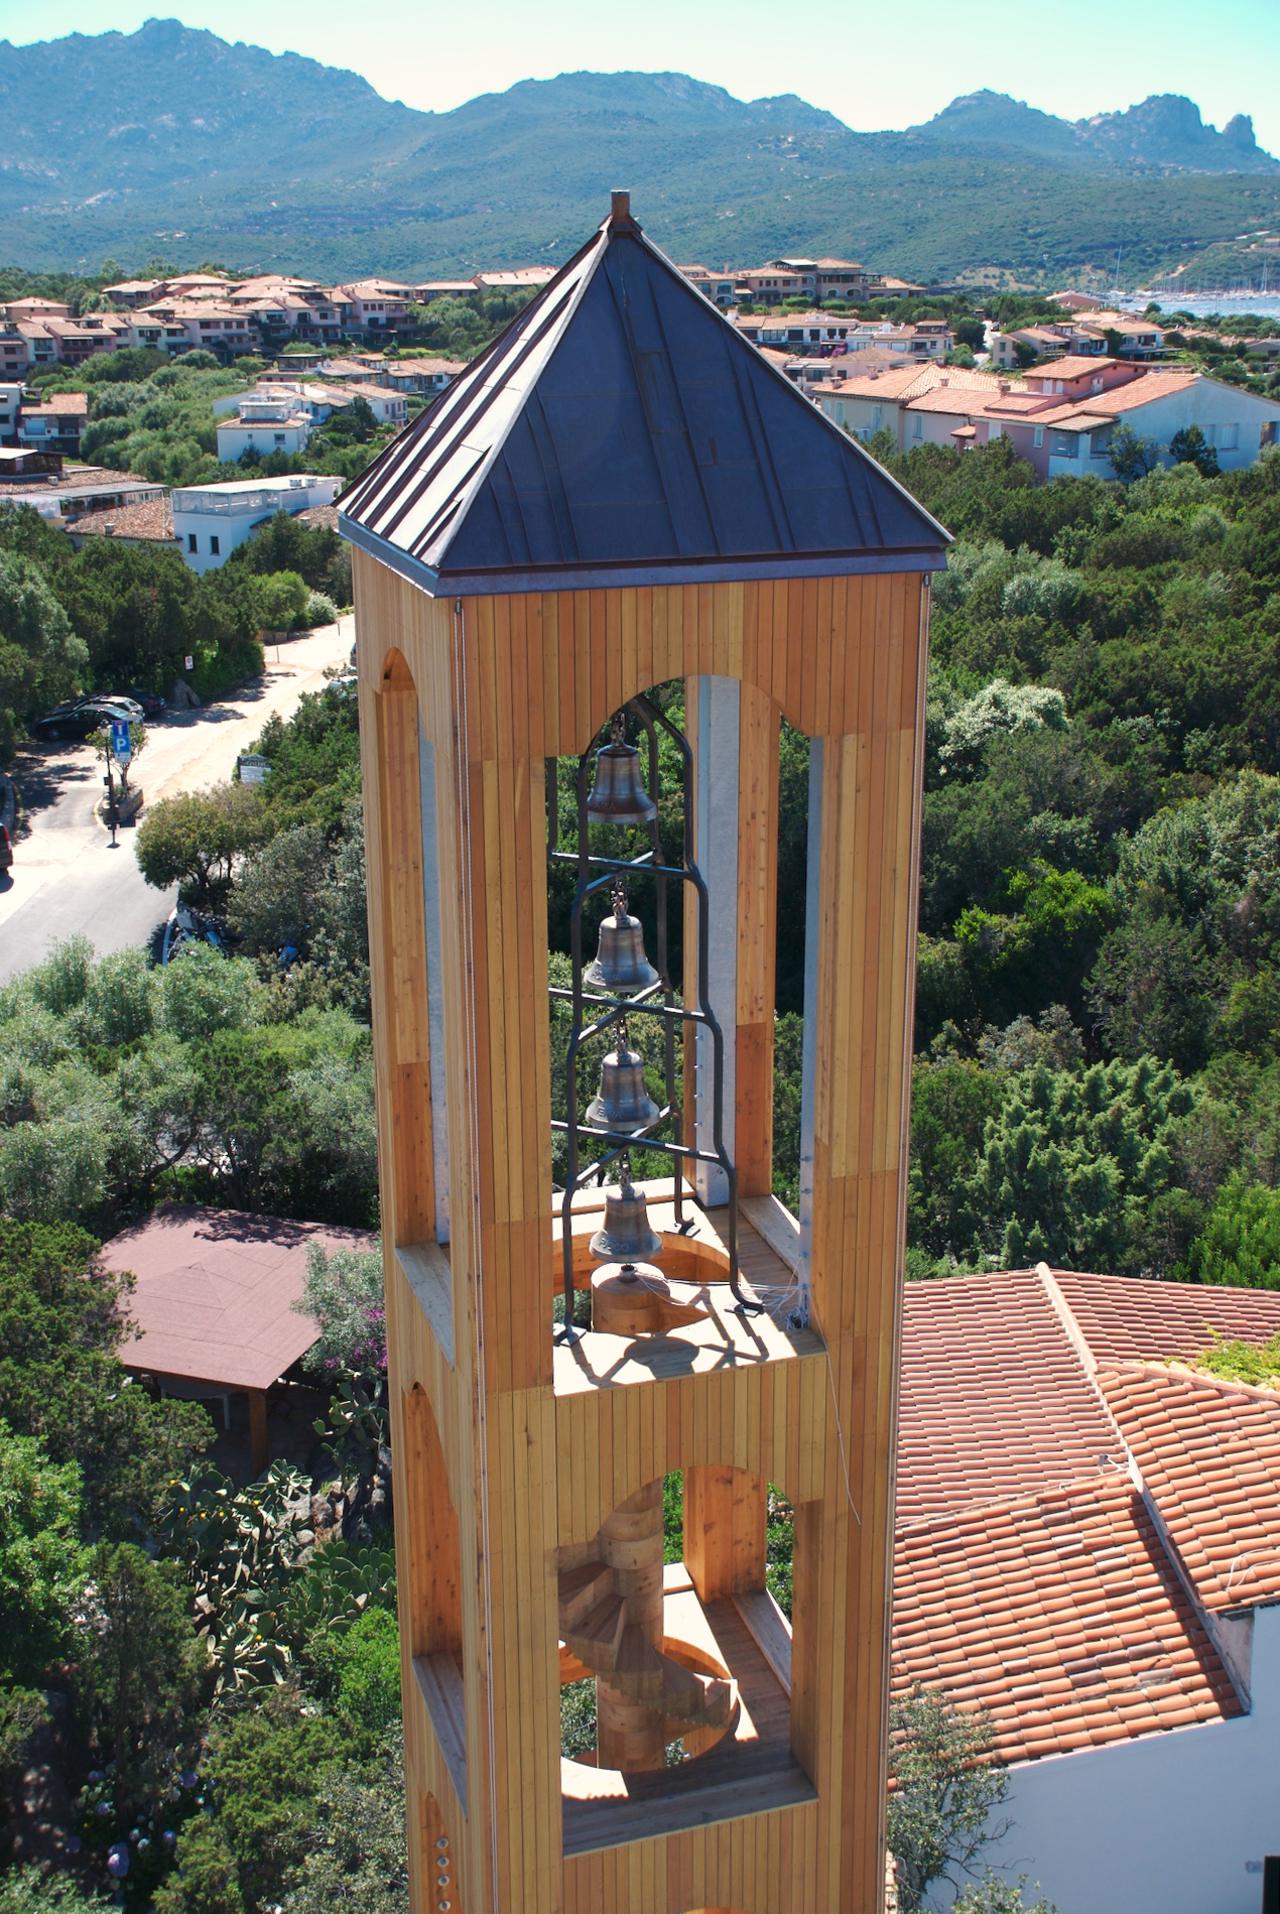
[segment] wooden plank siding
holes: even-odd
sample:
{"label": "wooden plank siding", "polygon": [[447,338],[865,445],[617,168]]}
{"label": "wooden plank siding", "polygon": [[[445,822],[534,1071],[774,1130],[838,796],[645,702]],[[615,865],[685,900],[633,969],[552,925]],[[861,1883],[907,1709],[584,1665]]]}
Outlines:
{"label": "wooden plank siding", "polygon": [[[893,1451],[920,786],[926,589],[918,575],[643,588],[436,601],[357,548],[355,569],[393,1440],[395,1444],[412,1890],[415,1914],[432,1908],[429,1830],[447,1829],[455,1874],[454,1906],[479,1914],[878,1914],[883,1898],[884,1727]],[[736,1032],[736,1139],[744,1196],[766,1197],[770,1181],[778,717],[825,739],[812,1246],[813,1349],[705,1373],[557,1392],[548,1301],[558,1283],[551,1210],[544,761],[582,752],[619,703],[661,681],[709,674],[741,679]],[[720,1529],[692,1547],[690,1567],[710,1597],[759,1586],[762,1482],[780,1481],[799,1502],[791,1744],[819,1799],[712,1818],[706,1824],[565,1858],[560,1791],[557,1549],[589,1544],[605,1514],[645,1482],[675,1467],[691,1470],[690,1502]],[[395,1255],[435,1235],[421,841],[414,861],[419,723],[434,752],[452,1281],[433,1290],[435,1309],[452,1306],[452,1350],[445,1348],[409,1277],[423,1259]],[[414,1643],[432,1643],[456,1584],[467,1800],[461,1802],[410,1659]],[[431,1489],[411,1481],[432,1446],[407,1430],[404,1404],[416,1387],[429,1405],[459,1539],[452,1582],[431,1539]]]}

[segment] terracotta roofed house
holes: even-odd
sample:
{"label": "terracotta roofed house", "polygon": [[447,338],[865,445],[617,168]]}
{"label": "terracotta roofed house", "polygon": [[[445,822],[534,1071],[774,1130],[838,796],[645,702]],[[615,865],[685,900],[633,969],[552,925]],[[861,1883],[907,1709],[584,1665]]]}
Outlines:
{"label": "terracotta roofed house", "polygon": [[905,1316],[894,1595],[894,1681],[899,1694],[917,1683],[942,1689],[956,1706],[988,1715],[996,1757],[1010,1765],[1006,1831],[992,1852],[1011,1875],[1030,1874],[1062,1914],[1258,1914],[1260,1885],[1252,1870],[1278,1848],[1273,1779],[1280,1759],[1280,1392],[1221,1381],[1186,1366],[1216,1339],[1265,1343],[1280,1334],[1280,1294],[1068,1273],[1036,1269],[907,1286]]}

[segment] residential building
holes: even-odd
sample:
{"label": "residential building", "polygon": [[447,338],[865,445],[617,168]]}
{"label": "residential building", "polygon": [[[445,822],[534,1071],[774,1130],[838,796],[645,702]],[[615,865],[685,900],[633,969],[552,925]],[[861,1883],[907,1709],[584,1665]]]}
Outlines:
{"label": "residential building", "polygon": [[1170,444],[1178,433],[1196,424],[1226,470],[1252,465],[1265,447],[1280,441],[1280,403],[1194,372],[1075,357],[1054,362],[1018,381],[968,369],[928,366],[813,383],[810,395],[828,415],[861,438],[888,429],[901,449],[927,443],[973,447],[1005,434],[1042,479],[1087,473],[1111,479],[1110,443],[1113,430],[1122,422],[1151,444],[1162,462],[1171,463]]}
{"label": "residential building", "polygon": [[1150,319],[1134,314],[1105,309],[1099,309],[1088,313],[1087,329],[1102,336],[1105,348],[1121,358],[1144,361],[1159,358],[1166,351],[1163,328]]}
{"label": "residential building", "polygon": [[23,392],[22,382],[0,383],[0,446],[14,446],[17,441],[18,421]]}
{"label": "residential building", "polygon": [[42,403],[22,405],[17,425],[17,442],[35,449],[46,449],[72,456],[78,454],[82,434],[88,422],[89,400],[84,393],[51,393]]}
{"label": "residential building", "polygon": [[555,276],[555,269],[547,266],[528,266],[514,270],[477,272],[474,277],[475,286],[482,292],[537,292]]}
{"label": "residential building", "polygon": [[357,392],[346,394],[347,404],[358,398],[370,406],[378,423],[398,428],[406,423],[408,416],[408,401],[404,392],[376,384],[363,385]]}
{"label": "residential building", "polygon": [[464,362],[440,358],[409,357],[398,360],[388,360],[378,377],[383,384],[397,391],[422,396],[434,396],[445,389],[465,368]]}
{"label": "residential building", "polygon": [[264,382],[269,377],[287,377],[300,359],[302,366],[309,371],[313,369],[327,381],[353,385],[373,382],[380,376],[360,360],[345,356],[336,357],[319,354],[302,356],[291,353],[279,357],[273,375],[259,374],[259,383]]}
{"label": "residential building", "polygon": [[[782,295],[806,297],[819,301],[836,299],[850,301],[866,298],[879,288],[879,275],[869,274],[860,263],[830,258],[778,258],[759,271],[763,274],[775,272],[793,277],[797,283],[795,293]],[[740,282],[749,283],[757,277],[756,273],[739,274]]]}
{"label": "residential building", "polygon": [[348,308],[343,326],[366,335],[393,332],[405,320],[412,292],[409,287],[391,281],[372,279],[335,289],[335,304],[339,293],[344,295]]}
{"label": "residential building", "polygon": [[727,267],[722,274],[714,274],[701,265],[685,265],[677,268],[689,282],[722,310],[728,310],[736,304],[738,296],[738,279]]}
{"label": "residential building", "polygon": [[174,489],[171,498],[174,531],[185,563],[200,574],[221,566],[232,551],[247,540],[255,528],[283,510],[295,515],[308,508],[331,504],[344,484],[340,478],[314,475],[291,475],[268,479],[250,479]]}
{"label": "residential building", "polygon": [[1011,1878],[1027,1874],[1062,1914],[1259,1914],[1263,1858],[1277,1851],[1274,1779],[1280,1754],[1280,1392],[1205,1376],[1193,1364],[1216,1339],[1262,1344],[1280,1332],[1280,1294],[1072,1273],[1039,1268],[906,1286],[894,1586],[893,1679],[899,1695],[918,1685],[940,1689],[959,1710],[984,1712],[1009,1785],[987,1857]]}
{"label": "residential building", "polygon": [[475,280],[435,280],[422,282],[411,288],[414,303],[426,305],[438,298],[463,298],[476,296],[480,289]]}
{"label": "residential building", "polygon": [[923,320],[911,325],[895,325],[888,321],[863,322],[821,311],[774,315],[734,315],[733,324],[750,342],[787,350],[795,356],[824,351],[836,354],[851,354],[863,349],[888,351],[896,357],[918,361],[941,360],[954,348],[954,336],[944,320]]}
{"label": "residential building", "polygon": [[107,538],[139,548],[180,550],[175,532],[171,502],[167,494],[145,502],[101,509],[86,513],[67,524],[66,528],[74,548],[80,549],[88,538]]}
{"label": "residential building", "polygon": [[235,411],[238,424],[278,426],[281,415],[305,413],[313,427],[325,422],[336,412],[349,410],[359,398],[369,405],[378,423],[400,427],[409,416],[405,393],[369,382],[356,386],[350,381],[332,382],[304,377],[287,377],[281,369],[261,374],[255,390],[223,396],[213,401],[214,417],[225,417]]}
{"label": "residential building", "polygon": [[1048,300],[1066,312],[1074,314],[1086,314],[1102,310],[1104,301],[1082,292],[1073,290],[1067,290],[1050,295]]}
{"label": "residential building", "polygon": [[247,455],[258,459],[275,452],[293,455],[304,450],[309,440],[314,423],[312,411],[293,391],[287,389],[277,397],[258,395],[242,398],[235,418],[219,422],[216,428],[217,454],[222,463],[232,463]]}
{"label": "residential building", "polygon": [[38,323],[54,318],[67,319],[71,317],[71,307],[65,303],[35,296],[15,298],[0,305],[0,315],[14,322],[21,320]]}
{"label": "residential building", "polygon": [[1056,402],[1037,416],[1036,424],[1047,433],[1045,477],[1074,476],[1092,470],[1110,477],[1110,442],[1114,428],[1123,423],[1156,448],[1163,463],[1170,463],[1169,445],[1177,433],[1197,425],[1225,471],[1254,465],[1263,449],[1280,441],[1280,403],[1200,374],[1153,367],[1121,386],[1080,400]]}
{"label": "residential building", "polygon": [[27,504],[53,523],[66,523],[94,511],[148,502],[165,497],[165,486],[126,473],[85,465],[64,468],[60,453],[26,447],[0,448],[0,509],[7,504]]}
{"label": "residential building", "polygon": [[146,305],[166,290],[166,281],[158,279],[150,280],[135,280],[117,283],[103,288],[104,295],[118,308],[131,309]]}
{"label": "residential building", "polygon": [[249,353],[255,344],[257,335],[247,313],[229,304],[203,299],[169,295],[145,308],[139,309],[138,320],[161,321],[181,330],[178,336],[168,334],[169,349],[183,350],[201,347],[235,356]]}
{"label": "residential building", "polygon": [[28,351],[26,339],[15,325],[0,320],[0,379],[20,380],[28,368]]}

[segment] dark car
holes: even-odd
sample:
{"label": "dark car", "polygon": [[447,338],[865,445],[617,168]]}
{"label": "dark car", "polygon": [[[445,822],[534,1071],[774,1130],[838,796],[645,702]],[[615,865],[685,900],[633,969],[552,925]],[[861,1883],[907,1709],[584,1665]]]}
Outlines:
{"label": "dark car", "polygon": [[31,731],[35,738],[43,740],[86,739],[110,721],[125,719],[138,723],[143,717],[142,708],[132,700],[93,696],[63,702],[32,724]]}
{"label": "dark car", "polygon": [[146,719],[151,720],[162,716],[167,709],[167,700],[157,692],[145,690],[139,687],[129,686],[124,694],[106,694],[116,702],[121,695],[139,705]]}

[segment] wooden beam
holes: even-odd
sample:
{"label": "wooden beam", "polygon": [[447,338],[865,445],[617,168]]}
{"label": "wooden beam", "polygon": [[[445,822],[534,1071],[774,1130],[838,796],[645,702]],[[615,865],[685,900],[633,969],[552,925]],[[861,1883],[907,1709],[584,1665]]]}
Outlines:
{"label": "wooden beam", "polygon": [[251,1466],[255,1477],[264,1474],[269,1465],[268,1423],[267,1412],[267,1391],[259,1389],[248,1389],[246,1393],[248,1413]]}

